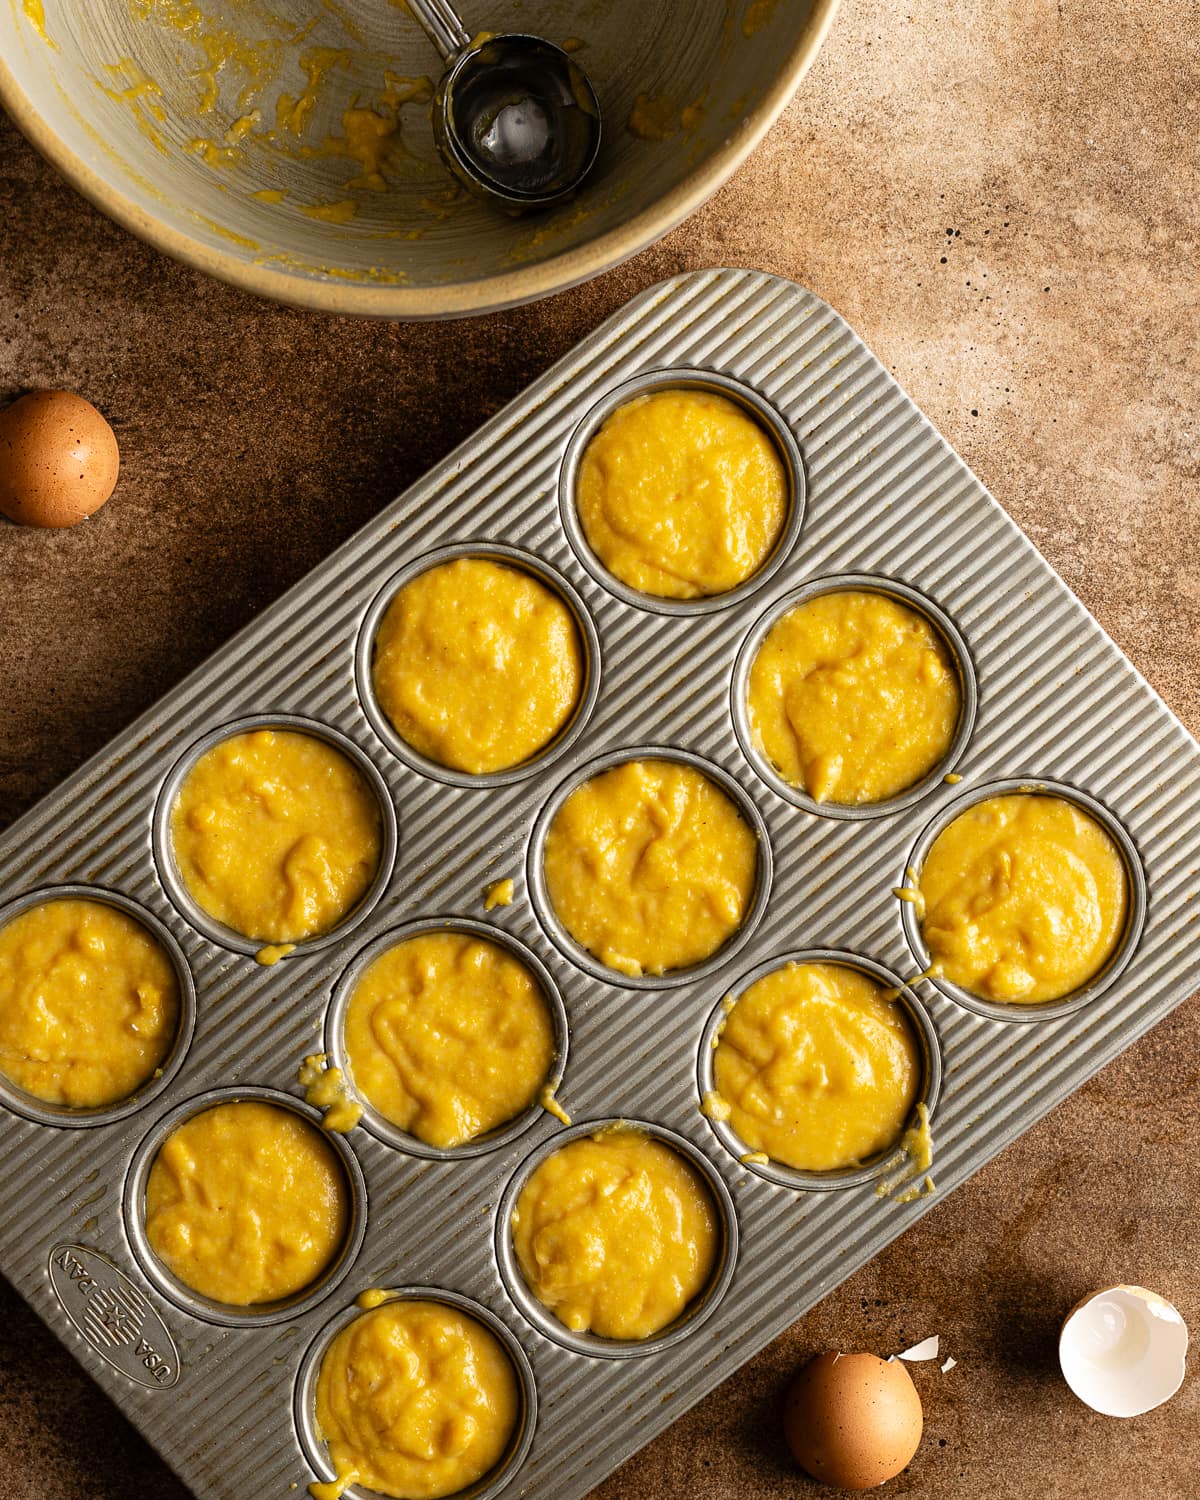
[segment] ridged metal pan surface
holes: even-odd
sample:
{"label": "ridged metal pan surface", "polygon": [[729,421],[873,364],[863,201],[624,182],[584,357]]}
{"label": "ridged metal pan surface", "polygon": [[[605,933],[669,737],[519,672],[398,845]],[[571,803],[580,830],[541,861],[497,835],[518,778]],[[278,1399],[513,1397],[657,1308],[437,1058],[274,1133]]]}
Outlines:
{"label": "ridged metal pan surface", "polygon": [[[134,902],[171,933],[195,984],[195,1030],[180,1064],[135,1111],[79,1129],[26,1117],[13,1097],[0,1110],[0,1268],[195,1492],[209,1500],[286,1494],[315,1477],[297,1427],[306,1417],[298,1380],[310,1349],[366,1287],[433,1288],[475,1302],[500,1321],[527,1356],[534,1392],[502,1494],[575,1500],[1199,986],[1200,950],[1193,927],[1200,855],[1200,749],[842,319],[795,284],[755,272],[713,269],[668,281],[630,303],[0,838],[0,896],[7,903],[62,884],[98,888]],[[562,1126],[543,1115],[481,1155],[439,1160],[414,1155],[360,1127],[347,1140],[366,1185],[363,1246],[323,1295],[260,1327],[222,1326],[145,1274],[123,1206],[131,1163],[168,1114],[213,1089],[297,1091],[296,1067],[319,1044],[334,989],[356,955],[392,927],[457,917],[489,922],[534,953],[563,997],[570,1037],[560,1098],[576,1123],[625,1116],[675,1134],[700,1152],[729,1190],[728,1285],[691,1330],[633,1358],[569,1348],[537,1327],[507,1290],[495,1252],[498,1204],[521,1164]],[[931,1019],[941,1067],[934,1123],[936,1196],[907,1204],[878,1200],[872,1183],[807,1192],[741,1165],[699,1111],[698,1052],[717,1001],[768,959],[801,950],[836,950],[907,980],[918,968],[893,891],[924,835],[951,803],[1008,781],[1061,784],[1098,805],[1127,833],[1142,926],[1122,968],[1077,1007],[1020,1021],[980,1013],[926,980],[910,988]],[[968,653],[976,719],[954,762],[961,784],[932,783],[920,798],[868,819],[825,817],[782,797],[753,767],[736,733],[731,696],[737,652],[767,612],[793,590],[841,574],[907,587],[950,621]],[[661,370],[710,371],[742,384],[783,422],[800,449],[802,523],[760,581],[725,607],[665,612],[610,591],[564,529],[559,485],[572,434],[615,387]],[[267,968],[194,926],[170,897],[155,847],[155,808],[168,776],[199,738],[239,718],[293,715],[347,739],[376,769],[396,812],[395,860],[373,906],[336,938]],[[743,944],[704,974],[667,987],[635,987],[587,972],[537,914],[525,872],[536,819],[557,790],[589,762],[648,745],[699,757],[737,785],[765,828],[772,858],[765,911]],[[459,786],[389,749],[362,705],[355,657],[363,624],[388,581],[426,554],[462,543],[515,549],[567,584],[594,625],[596,696],[566,749],[493,786]],[[516,901],[484,917],[483,885],[511,875]]]}

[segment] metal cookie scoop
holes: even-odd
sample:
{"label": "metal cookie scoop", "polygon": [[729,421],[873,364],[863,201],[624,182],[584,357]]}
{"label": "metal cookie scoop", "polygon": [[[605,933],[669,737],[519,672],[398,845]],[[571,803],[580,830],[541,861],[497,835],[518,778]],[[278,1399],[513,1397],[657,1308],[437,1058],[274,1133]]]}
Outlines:
{"label": "metal cookie scoop", "polygon": [[571,193],[582,181],[596,160],[601,132],[599,105],[589,80],[564,51],[543,39],[521,34],[488,35],[472,40],[448,0],[407,0],[409,6],[448,66],[435,94],[433,123],[438,149],[452,173],[470,189],[511,209],[522,210],[546,205]]}

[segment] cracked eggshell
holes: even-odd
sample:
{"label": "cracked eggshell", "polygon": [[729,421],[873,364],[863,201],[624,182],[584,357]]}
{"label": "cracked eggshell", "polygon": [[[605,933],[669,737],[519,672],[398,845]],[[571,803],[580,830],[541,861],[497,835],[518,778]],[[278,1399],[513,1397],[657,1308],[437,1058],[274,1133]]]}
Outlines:
{"label": "cracked eggshell", "polygon": [[1168,1401],[1178,1390],[1184,1378],[1188,1335],[1186,1324],[1175,1307],[1157,1294],[1139,1286],[1117,1285],[1093,1292],[1076,1304],[1063,1323],[1058,1353],[1063,1374],[1074,1394],[1100,1414],[1125,1418],[1141,1415]]}

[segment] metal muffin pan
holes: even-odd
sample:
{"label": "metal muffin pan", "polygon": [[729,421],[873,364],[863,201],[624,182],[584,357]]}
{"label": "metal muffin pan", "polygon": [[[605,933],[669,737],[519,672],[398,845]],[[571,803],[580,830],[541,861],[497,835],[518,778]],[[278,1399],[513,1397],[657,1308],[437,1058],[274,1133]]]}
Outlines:
{"label": "metal muffin pan", "polygon": [[[360,1291],[374,1286],[470,1300],[507,1331],[518,1367],[530,1367],[518,1455],[488,1490],[549,1500],[575,1500],[1196,988],[1200,957],[1192,926],[1200,860],[1200,750],[843,320],[799,286],[753,271],[709,270],[672,279],[631,302],[0,838],[0,901],[79,884],[129,900],[177,944],[196,991],[195,1031],[177,1066],[123,1118],[69,1130],[0,1108],[7,1215],[0,1229],[0,1268],[198,1495],[215,1500],[300,1489],[323,1467],[309,1412],[315,1358]],[[503,1201],[531,1156],[564,1138],[548,1115],[477,1155],[437,1161],[361,1127],[346,1142],[365,1183],[366,1231],[341,1280],[278,1319],[234,1327],[165,1286],[138,1244],[138,1149],[178,1109],[217,1090],[279,1089],[298,1101],[297,1065],[320,1046],[336,987],[365,948],[408,924],[483,919],[483,886],[512,875],[517,899],[485,920],[542,964],[565,1005],[570,1041],[559,1099],[579,1123],[626,1117],[678,1136],[705,1160],[730,1200],[723,1295],[640,1357],[613,1358],[548,1335],[507,1276]],[[826,1192],[774,1181],[742,1164],[700,1113],[699,1050],[716,1004],[757,970],[800,951],[831,950],[903,980],[912,975],[911,912],[892,895],[932,825],[975,790],[1010,778],[1045,779],[1091,799],[1124,829],[1136,903],[1144,871],[1145,911],[1122,956],[1077,1005],[1032,1027],[1024,1014],[983,1014],[937,984],[908,982],[933,1031],[942,1078],[934,1116],[936,1194],[905,1205],[876,1197],[874,1177]],[[799,807],[767,783],[740,744],[730,695],[738,653],[769,611],[810,582],[852,575],[917,592],[961,637],[978,691],[974,724],[955,764],[962,786],[931,783],[917,802],[859,821]],[[597,699],[544,758],[510,780],[452,782],[392,750],[369,718],[362,693],[363,623],[406,568],[465,542],[471,550],[514,548],[579,601]],[[770,885],[762,916],[717,957],[668,987],[641,987],[577,961],[524,879],[538,815],[587,766],[662,749],[701,760],[753,811]],[[571,439],[614,395],[712,376],[733,380],[784,425],[802,458],[791,533],[744,593],[681,610],[623,592],[578,553],[568,509]],[[310,725],[372,767],[399,825],[380,888],[335,932],[267,968],[181,901],[162,851],[170,778],[198,745],[247,721]]]}

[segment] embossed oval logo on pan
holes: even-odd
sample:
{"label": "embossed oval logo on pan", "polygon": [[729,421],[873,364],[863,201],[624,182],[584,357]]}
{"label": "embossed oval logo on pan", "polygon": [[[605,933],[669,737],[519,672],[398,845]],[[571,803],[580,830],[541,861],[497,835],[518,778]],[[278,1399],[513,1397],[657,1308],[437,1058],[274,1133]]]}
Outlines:
{"label": "embossed oval logo on pan", "polygon": [[51,1251],[48,1266],[50,1280],[59,1301],[73,1325],[108,1363],[132,1380],[152,1389],[172,1387],[179,1379],[180,1363],[174,1340],[157,1311],[131,1280],[101,1253],[76,1244],[60,1244]]}

